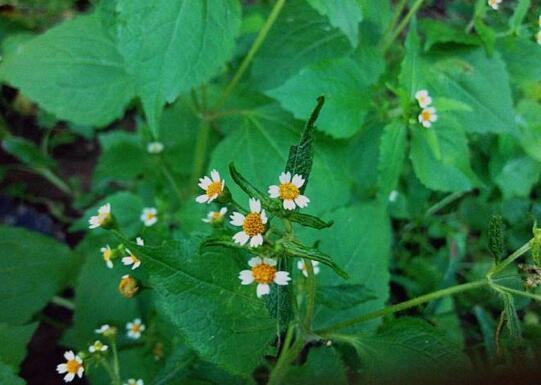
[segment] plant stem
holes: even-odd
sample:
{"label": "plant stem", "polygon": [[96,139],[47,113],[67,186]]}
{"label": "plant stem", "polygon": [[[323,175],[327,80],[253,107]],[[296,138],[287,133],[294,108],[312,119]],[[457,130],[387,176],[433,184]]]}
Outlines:
{"label": "plant stem", "polygon": [[541,302],[541,295],[539,295],[532,293],[524,291],[517,290],[503,286],[499,285],[496,285],[498,289],[499,289],[505,292],[512,294],[529,298]]}
{"label": "plant stem", "polygon": [[36,168],[35,171],[46,179],[62,191],[68,195],[73,195],[72,189],[71,189],[69,185],[64,182],[63,180],[50,170],[46,168]]}
{"label": "plant stem", "polygon": [[59,296],[55,296],[51,298],[51,303],[65,308],[72,311],[75,310],[75,305],[72,301]]}
{"label": "plant stem", "polygon": [[224,105],[227,99],[239,82],[257,52],[265,40],[269,32],[279,15],[285,3],[285,0],[278,0],[275,4],[265,23],[259,32],[251,47],[234,76],[226,87],[219,100],[216,105],[215,109],[218,110]]}
{"label": "plant stem", "polygon": [[324,336],[329,333],[339,329],[347,328],[355,325],[361,323],[375,319],[414,307],[426,302],[428,302],[440,298],[453,295],[470,290],[480,288],[489,284],[488,279],[483,279],[478,281],[457,285],[429,293],[398,304],[392,305],[376,311],[362,315],[347,321],[341,322],[316,332],[316,334]]}
{"label": "plant stem", "polygon": [[302,350],[304,346],[305,341],[305,337],[303,335],[299,335],[297,339],[290,349],[284,349],[271,373],[267,385],[277,385],[281,383],[286,373],[289,366],[295,359]]}
{"label": "plant stem", "polygon": [[201,175],[205,164],[207,147],[210,130],[210,126],[209,122],[202,121],[197,139],[194,158],[192,172],[191,180],[192,180],[191,186],[192,186],[191,192],[194,193],[197,187],[197,183],[198,179]]}
{"label": "plant stem", "polygon": [[306,289],[307,302],[306,307],[306,311],[304,321],[304,327],[307,332],[312,332],[312,324],[314,311],[315,307],[316,293],[316,284],[315,275],[312,263],[312,261],[308,259],[303,259],[306,271],[308,275],[307,280]]}
{"label": "plant stem", "polygon": [[402,14],[404,8],[408,1],[409,0],[400,0],[400,2],[398,3],[388,27],[385,32],[385,36],[387,37],[394,30],[399,19],[401,14]]}
{"label": "plant stem", "polygon": [[424,0],[417,0],[406,15],[402,20],[398,26],[386,41],[384,41],[383,48],[383,52],[386,52],[387,50],[404,29],[410,20],[416,13],[423,4]]}
{"label": "plant stem", "polygon": [[111,346],[113,358],[113,372],[115,376],[115,377],[112,382],[115,385],[117,384],[120,385],[121,382],[120,377],[119,363],[117,345],[116,346],[116,341],[112,339],[111,342]]}
{"label": "plant stem", "polygon": [[179,202],[182,202],[183,198],[183,196],[179,186],[177,184],[174,177],[169,168],[161,156],[162,155],[158,155],[160,156],[159,163],[161,170],[171,186],[171,187],[177,196],[179,200]]}
{"label": "plant stem", "polygon": [[511,254],[511,255],[501,262],[497,264],[491,269],[487,275],[487,278],[491,279],[493,276],[502,271],[511,263],[531,249],[531,245],[533,238],[527,242],[520,248]]}

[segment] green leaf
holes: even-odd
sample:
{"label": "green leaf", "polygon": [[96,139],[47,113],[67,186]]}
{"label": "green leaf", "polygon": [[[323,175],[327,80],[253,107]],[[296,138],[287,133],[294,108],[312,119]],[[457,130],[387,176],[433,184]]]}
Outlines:
{"label": "green leaf", "polygon": [[339,30],[330,26],[327,19],[312,8],[304,0],[288,0],[277,21],[269,33],[257,56],[253,61],[252,70],[253,79],[258,89],[267,90],[275,88],[307,66],[324,59],[332,59],[344,56],[352,51],[352,47],[343,33]]}
{"label": "green leaf", "polygon": [[19,366],[27,354],[27,345],[38,326],[37,322],[21,326],[14,326],[3,323],[0,323],[0,341],[6,342],[0,346],[0,362],[9,365],[16,370],[18,370]]}
{"label": "green leaf", "polygon": [[522,85],[525,84],[536,84],[541,77],[541,68],[538,64],[541,60],[541,52],[538,45],[528,37],[516,37],[512,37],[502,38],[497,40],[497,48],[503,59],[505,61],[506,67],[510,75],[510,81],[514,84]]}
{"label": "green leaf", "polygon": [[419,21],[419,27],[426,37],[424,46],[424,50],[428,50],[433,46],[437,44],[452,43],[467,45],[480,45],[481,42],[478,36],[466,33],[463,26],[455,26],[443,21],[432,19],[424,19]]}
{"label": "green leaf", "polygon": [[21,137],[9,136],[2,141],[2,148],[8,153],[14,156],[23,163],[35,168],[49,168],[55,166],[55,161],[41,152],[39,148],[32,142]]}
{"label": "green leaf", "polygon": [[296,212],[291,212],[287,217],[290,221],[301,224],[301,225],[317,229],[323,229],[332,226],[333,221],[326,222],[317,217],[311,215],[303,214]]}
{"label": "green leaf", "polygon": [[25,385],[25,381],[16,375],[13,369],[8,365],[1,362],[0,363],[0,383],[3,385]]}
{"label": "green leaf", "polygon": [[343,310],[378,298],[372,291],[362,284],[341,284],[343,285],[323,286],[317,286],[317,302],[331,309]]}
{"label": "green leaf", "polygon": [[364,367],[365,381],[369,383],[385,384],[390,383],[415,383],[417,379],[421,383],[431,377],[436,370],[439,378],[442,382],[446,377],[455,376],[470,368],[470,363],[468,357],[449,341],[446,336],[424,321],[410,318],[401,318],[387,325],[381,332],[372,336],[360,336],[350,341],[358,352]]}
{"label": "green leaf", "polygon": [[516,341],[522,340],[522,335],[521,324],[517,314],[517,310],[515,306],[514,298],[510,293],[500,292],[500,296],[503,302],[507,329],[508,329],[510,336]]}
{"label": "green leaf", "polygon": [[541,162],[541,109],[539,108],[539,104],[531,100],[525,99],[519,102],[517,107],[518,113],[517,119],[520,133],[518,138],[524,150],[528,155],[536,160],[536,161]]}
{"label": "green leaf", "polygon": [[[293,309],[292,302],[294,299],[290,285],[283,286],[279,285],[275,285],[272,289],[269,295],[264,297],[266,307],[272,317],[278,321],[280,331],[285,331],[295,316]],[[280,267],[280,271],[284,271],[286,267]],[[283,262],[282,258],[279,262]]]}
{"label": "green leaf", "polygon": [[255,187],[244,177],[237,171],[235,167],[233,161],[229,165],[229,171],[232,178],[235,182],[249,197],[253,197],[259,199],[265,207],[271,206],[273,202],[267,195],[260,191]]}
{"label": "green leaf", "polygon": [[422,73],[420,68],[420,53],[421,49],[420,44],[420,40],[417,31],[417,26],[416,19],[414,16],[411,21],[405,44],[406,52],[400,68],[399,80],[400,84],[406,91],[406,95],[409,99],[406,104],[409,104],[414,98],[416,92],[423,88],[419,79]]}
{"label": "green leaf", "polygon": [[10,256],[0,260],[0,271],[4,273],[3,278],[0,282],[0,322],[5,322],[13,324],[20,324],[29,320],[33,314],[42,309],[50,299],[60,290],[70,277],[72,268],[73,258],[71,251],[67,246],[51,238],[38,233],[20,228],[5,226],[0,226],[0,248],[4,256]]}
{"label": "green leaf", "polygon": [[137,93],[140,97],[150,126],[155,134],[163,106],[166,102],[171,103],[181,94],[205,82],[218,73],[227,60],[231,58],[236,37],[240,27],[240,7],[237,0],[226,0],[218,2],[181,0],[177,1],[159,0],[149,3],[144,0],[119,0],[117,4],[118,20],[118,47],[126,60],[128,71],[134,76],[137,87]]}
{"label": "green leaf", "polygon": [[[213,249],[198,254],[196,244],[185,242],[168,242],[159,247],[140,247],[130,244],[140,258],[143,265],[150,275],[150,285],[154,290],[158,307],[171,321],[188,344],[203,358],[233,373],[244,375],[249,375],[261,362],[275,333],[275,322],[270,318],[263,301],[256,298],[254,286],[243,287],[238,279],[239,272],[247,267],[245,259],[224,249],[219,250]],[[231,347],[235,347],[236,354],[231,354]]]}
{"label": "green leaf", "polygon": [[60,118],[84,125],[104,126],[122,115],[125,107],[135,95],[135,90],[130,76],[126,73],[124,60],[117,51],[112,37],[107,33],[97,14],[90,14],[67,21],[22,45],[17,51],[5,57],[0,67],[0,79],[21,90],[23,94],[39,104],[43,108]]}
{"label": "green leaf", "polygon": [[338,352],[333,348],[325,347],[318,347],[310,350],[305,363],[301,366],[294,366],[290,368],[282,383],[290,385],[322,384],[347,385],[348,381],[345,368],[343,363],[339,356]]}
{"label": "green leaf", "polygon": [[379,146],[378,173],[378,184],[380,197],[386,200],[391,192],[396,189],[400,176],[403,167],[407,143],[407,138],[406,136],[407,130],[404,124],[399,121],[394,121],[384,127]]}
{"label": "green leaf", "polygon": [[318,11],[322,15],[327,15],[332,26],[340,29],[348,38],[352,46],[356,47],[358,43],[359,25],[363,18],[362,10],[360,2],[356,0],[308,0],[308,3]]}
{"label": "green leaf", "polygon": [[291,256],[299,257],[317,261],[332,268],[338,275],[345,279],[348,279],[348,273],[343,270],[336,262],[334,262],[333,258],[317,249],[318,248],[310,247],[306,246],[299,242],[295,241],[286,241],[282,243],[285,253]]}
{"label": "green leaf", "polygon": [[367,83],[362,71],[355,61],[349,58],[338,59],[319,62],[301,70],[298,74],[292,77],[279,87],[266,92],[266,94],[278,100],[285,109],[293,113],[296,118],[303,119],[311,113],[313,106],[313,100],[323,94],[326,99],[326,104],[320,115],[316,128],[321,131],[330,135],[335,138],[347,138],[355,134],[360,128],[369,107],[370,99],[366,96],[369,91]]}

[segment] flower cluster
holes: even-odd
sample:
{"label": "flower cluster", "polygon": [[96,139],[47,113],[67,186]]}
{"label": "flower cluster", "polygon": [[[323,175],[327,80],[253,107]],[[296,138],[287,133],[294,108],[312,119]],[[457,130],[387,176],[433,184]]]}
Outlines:
{"label": "flower cluster", "polygon": [[499,5],[501,4],[503,0],[488,0],[488,4],[493,10],[497,10],[499,9]]}
{"label": "flower cluster", "polygon": [[416,92],[415,97],[418,103],[420,108],[422,109],[418,117],[418,121],[426,128],[431,127],[432,123],[436,122],[438,118],[436,109],[432,105],[432,99],[429,94],[427,90],[420,90]]}

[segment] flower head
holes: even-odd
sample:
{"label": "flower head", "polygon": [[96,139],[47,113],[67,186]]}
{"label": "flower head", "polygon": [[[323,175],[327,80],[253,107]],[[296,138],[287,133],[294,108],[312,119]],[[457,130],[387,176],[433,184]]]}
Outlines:
{"label": "flower head", "polygon": [[164,148],[164,146],[161,142],[155,141],[153,142],[149,142],[147,145],[147,152],[151,154],[158,154],[162,152]]}
{"label": "flower head", "polygon": [[137,237],[136,240],[136,244],[139,246],[144,246],[144,241],[141,237]]}
{"label": "flower head", "polygon": [[128,322],[126,325],[127,332],[127,336],[132,339],[138,339],[140,338],[142,333],[145,329],[145,325],[143,324],[142,323],[141,319],[137,318],[132,322]]}
{"label": "flower head", "polygon": [[219,211],[210,211],[207,215],[207,217],[202,219],[203,222],[210,223],[218,223],[222,221],[224,216],[227,212],[227,208],[226,207],[222,207]]}
{"label": "flower head", "polygon": [[104,352],[108,350],[108,346],[102,343],[101,341],[97,340],[93,343],[95,344],[90,345],[89,349],[88,349],[90,353],[100,352]]}
{"label": "flower head", "polygon": [[205,190],[205,194],[200,195],[195,199],[199,203],[210,203],[221,195],[224,189],[225,185],[225,181],[221,179],[220,175],[217,170],[211,170],[211,178],[205,176],[199,179],[199,183],[198,185],[201,189]]}
{"label": "flower head", "polygon": [[59,374],[67,373],[64,377],[64,382],[70,382],[74,379],[76,375],[80,378],[83,376],[84,368],[82,359],[79,355],[75,355],[73,351],[67,351],[64,353],[64,357],[66,360],[66,362],[58,365],[56,369]]}
{"label": "flower head", "polygon": [[271,198],[280,198],[283,202],[283,207],[287,210],[292,210],[297,207],[303,208],[307,206],[310,201],[307,197],[301,194],[300,190],[305,181],[301,175],[295,174],[292,179],[290,172],[284,172],[279,176],[280,185],[271,185],[268,190],[268,193]]}
{"label": "flower head", "polygon": [[[308,273],[304,260],[299,260],[297,264],[297,268],[302,271],[302,274],[306,277],[308,277]],[[319,274],[320,270],[319,263],[318,261],[311,260],[313,271],[315,275]]]}
{"label": "flower head", "polygon": [[425,108],[429,106],[432,102],[432,98],[429,95],[428,91],[426,90],[420,90],[416,92],[415,97],[418,103],[421,108]]}
{"label": "flower head", "polygon": [[257,285],[256,293],[258,298],[259,298],[270,293],[270,284],[274,283],[280,285],[287,285],[291,279],[289,276],[289,272],[283,271],[277,271],[276,267],[277,261],[271,258],[265,258],[255,257],[250,259],[248,263],[252,270],[244,270],[240,272],[239,277],[242,285],[249,285],[255,281]]}
{"label": "flower head", "polygon": [[138,292],[139,288],[138,284],[135,278],[134,278],[127,274],[127,275],[122,276],[118,288],[119,292],[125,297],[127,298],[131,298]]}
{"label": "flower head", "polygon": [[129,255],[122,258],[122,263],[126,266],[132,266],[132,270],[134,270],[138,268],[141,264],[141,262],[139,258],[135,255],[128,249],[126,247],[126,251]]}
{"label": "flower head", "polygon": [[438,118],[436,110],[434,107],[427,107],[429,108],[424,108],[421,112],[418,117],[419,122],[426,128],[431,127],[432,123],[437,121]]}
{"label": "flower head", "polygon": [[251,197],[249,201],[250,211],[245,217],[242,213],[234,212],[230,217],[230,223],[235,226],[242,226],[242,231],[236,233],[233,237],[234,241],[244,246],[250,240],[250,247],[256,247],[263,244],[263,234],[266,229],[266,224],[268,220],[264,209],[261,209],[261,202],[257,199]]}
{"label": "flower head", "polygon": [[100,334],[106,336],[111,336],[115,335],[117,331],[116,327],[113,327],[107,324],[103,324],[103,325],[99,327],[101,328],[95,329],[95,333]]}
{"label": "flower head", "polygon": [[98,208],[98,215],[90,217],[89,222],[89,228],[92,229],[99,227],[105,227],[110,224],[112,219],[111,210],[111,205],[108,203]]}
{"label": "flower head", "polygon": [[108,244],[100,249],[100,251],[102,254],[103,259],[105,262],[108,268],[113,268],[113,263],[111,259],[112,259],[113,255],[113,251]]}
{"label": "flower head", "polygon": [[134,380],[136,379],[130,378],[132,379],[128,379],[128,381],[123,385],[144,385],[144,383],[142,379]]}
{"label": "flower head", "polygon": [[488,4],[492,9],[497,10],[499,9],[499,5],[501,4],[503,0],[488,0]]}
{"label": "flower head", "polygon": [[540,45],[541,45],[541,30],[537,32],[535,36],[536,38],[536,42]]}
{"label": "flower head", "polygon": [[143,222],[145,226],[149,227],[155,224],[158,220],[157,213],[157,209],[152,207],[148,207],[150,208],[144,208],[142,211],[140,218],[142,222]]}

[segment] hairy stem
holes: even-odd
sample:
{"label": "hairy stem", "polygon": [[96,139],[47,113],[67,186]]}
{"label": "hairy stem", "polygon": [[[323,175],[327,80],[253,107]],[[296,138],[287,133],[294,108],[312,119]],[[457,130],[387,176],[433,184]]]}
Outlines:
{"label": "hairy stem", "polygon": [[284,345],[284,349],[280,355],[276,364],[270,375],[267,385],[276,385],[281,384],[287,372],[288,367],[295,359],[302,350],[304,346],[305,342],[305,338],[303,335],[299,335],[297,339],[293,345],[288,349]]}
{"label": "hairy stem", "polygon": [[307,332],[312,332],[312,324],[314,311],[315,307],[316,297],[316,284],[315,275],[312,263],[312,261],[308,259],[303,259],[305,267],[308,277],[307,276],[306,292],[307,300],[305,317],[304,318],[304,327]]}
{"label": "hairy stem", "polygon": [[112,382],[115,385],[117,384],[120,385],[121,381],[120,376],[120,372],[119,363],[118,352],[117,348],[116,341],[112,340],[111,342],[111,346],[113,358],[113,369],[114,377],[115,377]]}
{"label": "hairy stem", "polygon": [[531,245],[533,238],[527,242],[521,247],[504,260],[497,264],[491,269],[487,275],[489,279],[498,273],[502,271],[511,263],[531,249]]}
{"label": "hairy stem", "polygon": [[417,0],[410,9],[409,11],[399,24],[397,28],[391,33],[389,38],[384,41],[383,48],[383,52],[386,52],[387,50],[392,44],[396,38],[397,38],[407,25],[412,17],[414,16],[422,5],[425,0]]}

